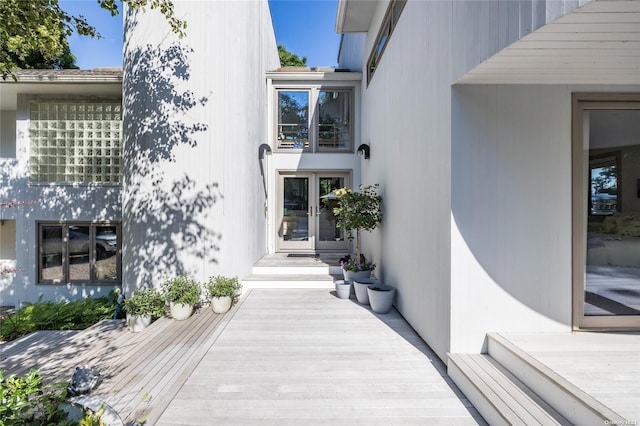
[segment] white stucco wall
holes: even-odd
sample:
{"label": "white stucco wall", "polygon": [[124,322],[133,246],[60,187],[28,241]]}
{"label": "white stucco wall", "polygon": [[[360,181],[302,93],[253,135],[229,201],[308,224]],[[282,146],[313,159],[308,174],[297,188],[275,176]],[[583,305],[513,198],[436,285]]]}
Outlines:
{"label": "white stucco wall", "polygon": [[15,266],[20,271],[0,278],[0,305],[20,306],[25,302],[36,302],[40,297],[44,300],[70,300],[93,296],[107,295],[117,285],[47,284],[37,284],[37,223],[43,221],[59,222],[68,221],[106,221],[119,222],[121,218],[121,191],[119,186],[85,185],[33,184],[29,182],[29,154],[30,150],[29,127],[29,100],[34,99],[84,99],[92,95],[109,99],[119,99],[121,95],[120,83],[60,85],[53,84],[28,87],[29,94],[11,94],[16,111],[3,111],[3,117],[14,117],[14,124],[5,126],[15,131],[15,158],[0,160],[0,200],[26,202],[28,204],[0,208],[0,219],[15,219]]}
{"label": "white stucco wall", "polygon": [[15,158],[16,154],[16,110],[2,110],[0,113],[0,158]]}
{"label": "white stucco wall", "polygon": [[125,32],[124,85],[126,162],[123,225],[125,240],[123,260],[125,291],[144,285],[158,285],[164,276],[185,273],[200,281],[214,274],[249,275],[252,266],[266,251],[266,222],[264,212],[264,194],[258,160],[258,146],[267,141],[265,72],[278,68],[279,62],[267,0],[246,2],[221,1],[211,2],[176,2],[175,15],[188,22],[187,36],[179,41],[157,13],[127,14]]}
{"label": "white stucco wall", "polygon": [[568,87],[546,86],[456,86],[453,90],[452,121],[452,192],[451,337],[451,352],[480,352],[483,348],[486,331],[570,331],[571,321],[571,93]]}

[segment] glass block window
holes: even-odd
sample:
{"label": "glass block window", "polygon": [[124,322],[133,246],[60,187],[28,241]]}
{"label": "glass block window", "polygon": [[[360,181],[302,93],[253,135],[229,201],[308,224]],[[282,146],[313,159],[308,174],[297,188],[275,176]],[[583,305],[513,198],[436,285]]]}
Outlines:
{"label": "glass block window", "polygon": [[30,182],[53,183],[120,183],[122,159],[122,107],[120,101],[35,101],[30,103]]}

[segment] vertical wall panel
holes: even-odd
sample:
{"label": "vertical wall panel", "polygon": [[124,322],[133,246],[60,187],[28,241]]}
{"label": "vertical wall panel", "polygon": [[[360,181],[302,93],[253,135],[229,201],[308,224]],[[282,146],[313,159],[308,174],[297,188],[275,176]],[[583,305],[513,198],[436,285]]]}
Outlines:
{"label": "vertical wall panel", "polygon": [[127,156],[125,179],[124,222],[124,285],[128,290],[146,285],[158,285],[165,275],[187,274],[200,281],[214,274],[247,276],[254,262],[264,255],[266,228],[263,212],[264,197],[258,163],[258,146],[265,141],[266,113],[265,72],[277,68],[279,61],[267,2],[216,1],[212,2],[176,2],[176,14],[188,22],[187,36],[179,42],[157,13],[141,15],[129,11],[125,27],[125,152]]}

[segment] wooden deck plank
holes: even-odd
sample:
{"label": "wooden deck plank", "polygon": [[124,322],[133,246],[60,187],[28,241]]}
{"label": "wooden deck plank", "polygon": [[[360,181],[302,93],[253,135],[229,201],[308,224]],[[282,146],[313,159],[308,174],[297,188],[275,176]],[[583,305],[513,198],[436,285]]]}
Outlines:
{"label": "wooden deck plank", "polygon": [[[171,342],[172,347],[170,351],[165,351],[161,359],[157,357],[147,362],[147,368],[140,372],[138,376],[140,380],[136,383],[138,388],[148,392],[151,398],[149,409],[153,414],[166,406],[161,403],[159,396],[167,395],[172,386],[181,387],[194,367],[190,365],[189,358],[203,342],[210,333],[218,326],[221,316],[214,314],[208,309],[202,313],[199,321],[190,328],[191,333],[183,335],[179,342]],[[136,395],[131,395],[131,391],[118,403],[124,402],[119,411],[123,413],[132,413],[145,403],[141,400],[134,399]],[[127,389],[136,390],[128,384]]]}
{"label": "wooden deck plank", "polygon": [[640,381],[640,332],[577,332],[575,333],[501,333],[501,336],[581,390],[630,421],[640,422],[640,389],[637,385]]}
{"label": "wooden deck plank", "polygon": [[338,299],[325,290],[254,290],[249,292],[242,306],[161,416],[158,423],[162,425],[215,423],[306,424],[349,420],[349,424],[371,424],[384,418],[387,425],[392,418],[394,424],[476,424],[484,421],[443,375],[444,366],[395,311],[383,316],[374,314],[367,308],[347,300]]}
{"label": "wooden deck plank", "polygon": [[[116,409],[123,419],[134,420],[149,410],[158,417],[192,371],[208,348],[204,342],[212,337],[225,315],[214,314],[209,307],[204,307],[186,321],[175,321],[167,317],[161,318],[140,333],[130,333],[124,326],[124,321],[107,321],[82,331],[70,333],[43,332],[10,345],[11,351],[3,352],[1,368],[20,375],[32,368],[40,368],[43,376],[49,382],[70,379],[75,367],[81,364],[88,364],[100,373],[103,382],[90,394]],[[152,398],[149,402],[142,401],[145,393],[164,396],[161,398]]]}

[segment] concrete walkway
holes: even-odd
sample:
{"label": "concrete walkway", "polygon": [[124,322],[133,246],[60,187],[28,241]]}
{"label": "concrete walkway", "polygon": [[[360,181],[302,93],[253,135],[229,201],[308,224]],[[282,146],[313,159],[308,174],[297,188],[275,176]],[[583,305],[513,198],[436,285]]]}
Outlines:
{"label": "concrete walkway", "polygon": [[251,289],[231,319],[160,417],[158,425],[258,424],[262,425],[357,424],[375,425],[379,424],[454,425],[485,424],[482,418],[447,376],[445,366],[395,310],[385,315],[378,315],[353,300],[342,300],[326,289]]}

